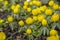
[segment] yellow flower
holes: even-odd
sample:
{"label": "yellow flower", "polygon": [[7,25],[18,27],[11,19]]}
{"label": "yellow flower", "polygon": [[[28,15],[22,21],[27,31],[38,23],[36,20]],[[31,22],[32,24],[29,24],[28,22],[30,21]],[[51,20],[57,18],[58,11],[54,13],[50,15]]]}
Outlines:
{"label": "yellow flower", "polygon": [[53,30],[50,31],[50,36],[55,36],[59,33],[57,31],[53,29]]}
{"label": "yellow flower", "polygon": [[47,6],[45,5],[41,6],[44,8],[45,11],[47,8]]}
{"label": "yellow flower", "polygon": [[[36,8],[37,13],[41,14],[40,8]],[[38,10],[39,10],[39,11],[38,12]]]}
{"label": "yellow flower", "polygon": [[53,6],[54,5],[54,1],[50,1],[49,4],[49,6]]}
{"label": "yellow flower", "polygon": [[32,32],[32,31],[29,27],[26,31],[26,32],[29,36]]}
{"label": "yellow flower", "polygon": [[29,4],[32,5],[33,5],[33,4],[32,0]]}
{"label": "yellow flower", "polygon": [[20,4],[18,4],[17,3],[16,8],[20,8]]}
{"label": "yellow flower", "polygon": [[44,5],[40,7],[40,11],[44,12],[47,8],[47,7],[48,6]]}
{"label": "yellow flower", "polygon": [[13,17],[12,16],[8,16],[8,20],[9,24],[11,22],[13,22]]}
{"label": "yellow flower", "polygon": [[[58,16],[60,17],[60,15]],[[60,18],[59,18],[59,19],[60,19]]]}
{"label": "yellow flower", "polygon": [[26,20],[27,25],[28,24],[32,24],[33,23],[33,19],[30,17],[29,16]]}
{"label": "yellow flower", "polygon": [[44,15],[38,15],[38,21],[41,22],[43,22],[41,21],[45,18]]}
{"label": "yellow flower", "polygon": [[45,10],[45,9],[42,5],[40,8],[40,11],[44,12]]}
{"label": "yellow flower", "polygon": [[22,20],[17,23],[21,26],[24,26],[24,22]]}
{"label": "yellow flower", "polygon": [[4,32],[0,32],[0,40],[5,40],[6,38],[6,36]]}
{"label": "yellow flower", "polygon": [[42,25],[45,26],[47,25],[47,20],[45,19],[42,20]]}
{"label": "yellow flower", "polygon": [[37,1],[36,5],[39,6],[43,5],[42,4],[41,1]]}
{"label": "yellow flower", "polygon": [[31,12],[31,8],[27,8],[27,11],[30,12]]}
{"label": "yellow flower", "polygon": [[11,8],[13,11],[15,9],[15,5],[12,5]]}
{"label": "yellow flower", "polygon": [[16,8],[13,10],[14,14],[18,14],[19,10],[20,9]]}
{"label": "yellow flower", "polygon": [[45,14],[48,15],[52,15],[52,10],[50,9],[46,9]]}
{"label": "yellow flower", "polygon": [[60,11],[60,7],[59,5],[59,9]]}
{"label": "yellow flower", "polygon": [[0,19],[0,23],[3,23],[5,21],[2,19]]}
{"label": "yellow flower", "polygon": [[32,12],[33,15],[37,15],[39,13],[37,11],[39,10],[33,9]]}
{"label": "yellow flower", "polygon": [[37,2],[38,1],[33,0],[35,1],[32,1],[35,6]]}
{"label": "yellow flower", "polygon": [[53,10],[54,8],[55,10],[59,9],[59,5],[58,4],[54,4],[53,6]]}
{"label": "yellow flower", "polygon": [[49,36],[51,37],[47,37],[47,40],[59,40],[59,37],[53,36]]}
{"label": "yellow flower", "polygon": [[33,16],[33,21],[37,21],[37,16]]}
{"label": "yellow flower", "polygon": [[3,0],[0,0],[1,3]]}
{"label": "yellow flower", "polygon": [[25,9],[29,8],[27,6],[23,6],[23,9],[27,10]]}
{"label": "yellow flower", "polygon": [[[37,13],[41,13],[41,10],[43,12],[48,8],[46,7],[48,6],[44,5],[38,8],[35,9],[37,9]],[[38,12],[38,10],[39,10],[39,11]]]}
{"label": "yellow flower", "polygon": [[24,5],[27,6],[28,4],[27,0],[26,2],[25,0]]}
{"label": "yellow flower", "polygon": [[4,1],[4,5],[8,5],[8,1]]}
{"label": "yellow flower", "polygon": [[59,21],[59,15],[56,13],[54,13],[51,18],[52,23],[53,22],[55,22]]}
{"label": "yellow flower", "polygon": [[42,5],[41,1],[34,0],[32,1],[34,5],[41,6]]}

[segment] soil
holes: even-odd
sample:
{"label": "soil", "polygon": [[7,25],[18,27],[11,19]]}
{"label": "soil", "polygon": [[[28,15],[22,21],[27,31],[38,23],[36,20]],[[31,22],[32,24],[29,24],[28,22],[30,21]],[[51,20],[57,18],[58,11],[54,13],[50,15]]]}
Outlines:
{"label": "soil", "polygon": [[6,11],[2,12],[0,12],[0,18],[2,19],[7,18],[8,14],[8,12]]}

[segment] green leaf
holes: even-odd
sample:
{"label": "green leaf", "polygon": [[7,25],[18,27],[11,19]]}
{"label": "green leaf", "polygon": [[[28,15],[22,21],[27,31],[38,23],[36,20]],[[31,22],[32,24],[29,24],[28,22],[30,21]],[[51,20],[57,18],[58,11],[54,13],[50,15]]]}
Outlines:
{"label": "green leaf", "polygon": [[46,29],[43,30],[43,35],[45,35],[46,31]]}
{"label": "green leaf", "polygon": [[13,22],[9,24],[9,25],[13,31],[17,26],[18,28],[17,23],[17,22]]}
{"label": "green leaf", "polygon": [[0,28],[0,31],[3,31],[3,28]]}
{"label": "green leaf", "polygon": [[56,24],[58,29],[60,29],[60,23],[58,23]]}
{"label": "green leaf", "polygon": [[42,36],[43,32],[43,27],[41,27],[40,29],[40,33]]}
{"label": "green leaf", "polygon": [[1,23],[0,26],[0,28],[4,25]]}
{"label": "green leaf", "polygon": [[47,35],[49,35],[49,29],[46,30]]}
{"label": "green leaf", "polygon": [[34,40],[34,37],[31,35],[27,36],[29,37],[29,40]]}
{"label": "green leaf", "polygon": [[49,32],[49,29],[46,27],[42,27],[40,30],[41,36],[42,34],[45,35],[47,34],[48,36]]}
{"label": "green leaf", "polygon": [[50,29],[55,29],[56,27],[56,23],[53,23],[51,26],[53,27]]}

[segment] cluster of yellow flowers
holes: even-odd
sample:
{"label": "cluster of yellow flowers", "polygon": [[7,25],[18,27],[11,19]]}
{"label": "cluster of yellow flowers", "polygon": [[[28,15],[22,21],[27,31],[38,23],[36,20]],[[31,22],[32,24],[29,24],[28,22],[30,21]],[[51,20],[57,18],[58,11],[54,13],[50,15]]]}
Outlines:
{"label": "cluster of yellow flowers", "polygon": [[56,10],[59,9],[59,5],[55,3],[54,2],[53,0],[49,2],[49,6],[50,6],[54,7],[52,8]]}
{"label": "cluster of yellow flowers", "polygon": [[17,5],[12,5],[11,8],[14,14],[18,14],[19,12],[20,4],[15,4]]}
{"label": "cluster of yellow flowers", "polygon": [[[23,4],[23,6],[22,6],[19,4],[13,4],[10,6],[10,10],[12,10],[13,14],[17,14],[20,15],[20,10],[21,8],[27,11],[27,13],[31,15],[31,16],[25,18],[27,19],[24,20],[22,19],[18,21],[18,25],[22,27],[25,27],[23,26],[27,24],[27,25],[30,25],[34,23],[34,22],[38,22],[42,24],[43,27],[44,25],[44,27],[48,25],[48,23],[49,19],[48,21],[47,18],[49,15],[50,17],[50,21],[54,23],[60,21],[59,18],[60,20],[60,15],[55,11],[60,10],[60,6],[52,0],[50,0],[48,4],[50,6],[42,5],[42,2],[37,0],[34,0],[29,2],[25,1]],[[8,22],[10,23],[14,22],[14,17],[12,16],[8,16],[7,19]],[[26,31],[26,33],[30,35],[31,33],[32,35],[32,31],[29,27]],[[58,33],[54,30],[52,30],[51,32],[50,30],[50,35],[55,35]],[[0,23],[3,23],[5,21],[2,19],[0,19]],[[8,5],[8,1],[4,1],[4,4],[7,5]],[[1,3],[3,1],[1,0],[0,0]],[[47,39],[48,40],[49,40],[49,38]],[[53,38],[50,39],[51,40]],[[56,38],[55,40],[57,40]],[[33,7],[33,8],[32,9],[32,7]],[[20,17],[19,16],[19,18],[20,18]],[[53,34],[53,32],[54,32],[54,33]],[[55,37],[56,36],[54,36],[54,37]],[[55,39],[53,39],[53,40],[54,40]],[[25,23],[26,23],[26,24],[25,24]]]}
{"label": "cluster of yellow flowers", "polygon": [[50,33],[50,37],[47,37],[47,40],[59,40],[58,32],[55,30],[51,30]]}
{"label": "cluster of yellow flowers", "polygon": [[3,1],[5,0],[0,0],[0,2],[4,2],[3,3],[6,7],[8,5],[8,1],[7,0]]}

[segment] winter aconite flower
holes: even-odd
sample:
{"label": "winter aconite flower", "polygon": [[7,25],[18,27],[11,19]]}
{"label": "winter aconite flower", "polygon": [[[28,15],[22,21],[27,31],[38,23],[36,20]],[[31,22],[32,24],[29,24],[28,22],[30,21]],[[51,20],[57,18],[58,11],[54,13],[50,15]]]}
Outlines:
{"label": "winter aconite flower", "polygon": [[31,1],[30,0],[29,5],[33,5],[33,2]]}
{"label": "winter aconite flower", "polygon": [[54,1],[49,1],[49,6],[53,6],[54,5]]}
{"label": "winter aconite flower", "polygon": [[33,21],[37,21],[38,17],[37,19],[37,16],[33,16]]}
{"label": "winter aconite flower", "polygon": [[54,13],[51,18],[52,23],[53,22],[55,22],[59,21],[59,15],[56,13]]}
{"label": "winter aconite flower", "polygon": [[3,0],[0,0],[1,3]]}
{"label": "winter aconite flower", "polygon": [[24,22],[22,20],[17,23],[21,26],[24,26]]}
{"label": "winter aconite flower", "polygon": [[60,11],[60,7],[59,5],[59,9]]}
{"label": "winter aconite flower", "polygon": [[37,9],[33,9],[32,12],[33,15],[37,15],[38,14],[38,10]]}
{"label": "winter aconite flower", "polygon": [[59,9],[59,5],[58,4],[54,4],[53,6],[53,10],[54,8],[55,10]]}
{"label": "winter aconite flower", "polygon": [[24,5],[23,8],[24,9],[26,10],[28,7]]}
{"label": "winter aconite flower", "polygon": [[0,23],[3,23],[5,21],[2,19],[0,19]]}
{"label": "winter aconite flower", "polygon": [[52,15],[52,10],[50,9],[46,9],[45,14],[48,15]]}
{"label": "winter aconite flower", "polygon": [[20,4],[15,4],[17,5],[12,5],[11,8],[12,10],[19,9],[20,8]]}
{"label": "winter aconite flower", "polygon": [[8,1],[4,1],[4,5],[8,5]]}
{"label": "winter aconite flower", "polygon": [[52,29],[50,32],[50,37],[47,37],[47,40],[59,40],[58,32],[56,30]]}
{"label": "winter aconite flower", "polygon": [[32,1],[35,6],[37,2],[38,1],[33,0],[35,1]]}
{"label": "winter aconite flower", "polygon": [[44,12],[45,11],[45,7],[41,6],[40,9],[40,11]]}
{"label": "winter aconite flower", "polygon": [[15,5],[12,5],[11,8],[13,11],[15,9]]}
{"label": "winter aconite flower", "polygon": [[31,8],[27,8],[27,11],[30,12],[31,12]]}
{"label": "winter aconite flower", "polygon": [[19,9],[20,8],[20,4],[17,4],[16,7],[17,8]]}
{"label": "winter aconite flower", "polygon": [[29,36],[32,32],[32,31],[29,27],[26,31],[26,32]]}
{"label": "winter aconite flower", "polygon": [[42,4],[41,1],[37,1],[36,5],[39,6],[43,5]]}
{"label": "winter aconite flower", "polygon": [[6,38],[6,36],[4,32],[0,32],[0,40],[5,40]]}
{"label": "winter aconite flower", "polygon": [[13,17],[12,16],[8,16],[8,19],[7,19],[9,23],[13,22]]}
{"label": "winter aconite flower", "polygon": [[45,18],[44,15],[38,15],[38,21],[41,22],[43,22],[41,21]]}
{"label": "winter aconite flower", "polygon": [[[40,14],[41,13],[40,8],[36,8],[38,14],[39,13]],[[39,10],[39,11],[38,12],[38,10]]]}
{"label": "winter aconite flower", "polygon": [[42,20],[42,25],[45,26],[47,25],[47,20],[45,19]]}
{"label": "winter aconite flower", "polygon": [[51,30],[50,32],[50,36],[54,36],[58,34],[56,30]]}
{"label": "winter aconite flower", "polygon": [[12,5],[11,8],[14,14],[18,14],[19,12],[20,4],[15,4],[17,5]]}
{"label": "winter aconite flower", "polygon": [[13,11],[14,14],[18,14],[19,10],[18,8],[15,8]]}
{"label": "winter aconite flower", "polygon": [[41,7],[44,8],[45,11],[47,8],[47,7],[48,6],[44,5]]}
{"label": "winter aconite flower", "polygon": [[27,25],[28,24],[32,24],[33,23],[33,19],[30,17],[29,16],[26,20]]}
{"label": "winter aconite flower", "polygon": [[59,37],[55,36],[51,36],[46,38],[48,39],[46,40],[59,40]]}
{"label": "winter aconite flower", "polygon": [[25,6],[28,6],[28,2],[26,0],[24,3]]}

